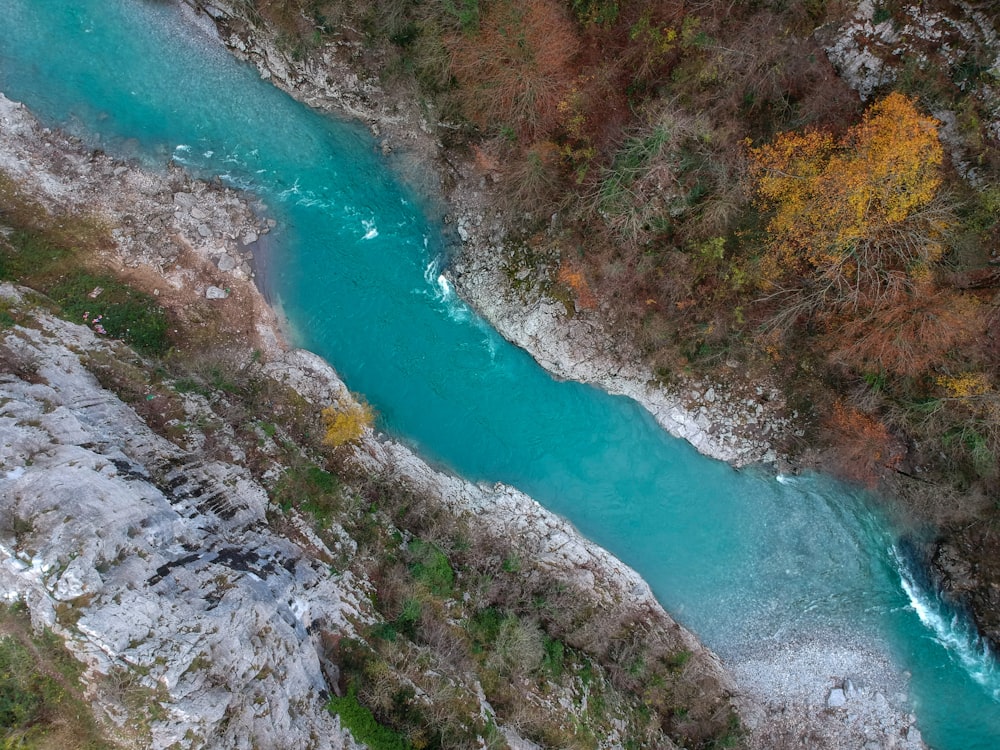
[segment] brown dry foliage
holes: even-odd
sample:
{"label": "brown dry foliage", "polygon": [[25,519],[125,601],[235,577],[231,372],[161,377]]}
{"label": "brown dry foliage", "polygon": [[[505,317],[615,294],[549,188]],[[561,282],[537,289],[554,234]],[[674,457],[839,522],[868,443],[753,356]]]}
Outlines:
{"label": "brown dry foliage", "polygon": [[838,400],[834,405],[832,412],[825,425],[833,450],[835,463],[846,478],[873,487],[877,484],[881,474],[898,466],[905,454],[905,449],[901,442],[891,434],[885,424],[874,417],[844,404]]}
{"label": "brown dry foliage", "polygon": [[512,149],[503,149],[509,153],[504,161],[506,168],[502,183],[505,196],[510,202],[510,210],[523,211],[546,211],[557,203],[563,183],[563,171],[562,156],[558,145],[548,140],[541,140],[524,148]]}
{"label": "brown dry foliage", "polygon": [[862,372],[885,372],[898,377],[916,377],[941,365],[951,352],[970,345],[984,332],[985,324],[980,305],[974,297],[943,289],[923,288],[918,293],[902,297],[894,304],[868,311],[866,315],[842,319],[825,339],[831,362]]}
{"label": "brown dry foliage", "polygon": [[566,96],[574,76],[572,62],[578,47],[578,40],[573,25],[564,8],[555,0],[502,0],[488,6],[483,13],[478,34],[454,34],[445,41],[452,54],[452,71],[460,85],[460,93],[467,115],[482,128],[509,125],[521,138],[532,141],[554,131],[559,123],[559,104]]}

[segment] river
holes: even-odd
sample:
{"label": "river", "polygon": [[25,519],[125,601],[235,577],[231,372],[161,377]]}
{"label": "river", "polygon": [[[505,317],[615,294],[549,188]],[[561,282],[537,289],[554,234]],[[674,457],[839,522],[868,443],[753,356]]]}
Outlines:
{"label": "river", "polygon": [[763,470],[736,471],[664,433],[638,404],[582,384],[555,381],[522,351],[508,344],[456,297],[439,274],[449,251],[441,229],[427,218],[422,198],[396,178],[364,128],[310,111],[260,79],[257,73],[178,21],[175,6],[143,0],[0,0],[0,91],[30,107],[45,122],[69,130],[97,148],[161,169],[171,160],[257,194],[278,222],[268,277],[269,292],[289,320],[296,342],[331,361],[350,387],[375,405],[381,428],[405,441],[428,460],[474,480],[508,482],[531,495],[642,573],[666,608],[731,664],[799,646],[872,650],[911,676],[908,694],[925,741],[939,750],[984,750],[1000,747],[1000,671],[962,618],[955,616],[910,573],[895,533],[862,494],[821,476],[776,477]]}

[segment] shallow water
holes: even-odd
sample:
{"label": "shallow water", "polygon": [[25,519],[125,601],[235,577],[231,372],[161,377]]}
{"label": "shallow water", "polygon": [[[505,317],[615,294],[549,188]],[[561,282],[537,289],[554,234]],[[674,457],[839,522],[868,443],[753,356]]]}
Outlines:
{"label": "shallow water", "polygon": [[170,159],[257,193],[280,223],[269,262],[268,290],[289,319],[299,343],[331,361],[351,388],[364,394],[378,410],[381,427],[409,443],[426,458],[472,479],[512,483],[571,521],[584,533],[638,569],[670,612],[731,661],[797,641],[862,644],[881,651],[912,674],[911,697],[925,741],[942,750],[1000,746],[1000,674],[965,626],[909,572],[895,535],[858,494],[819,475],[778,479],[761,470],[735,471],[665,434],[639,405],[585,385],[554,381],[523,352],[506,343],[461,303],[438,273],[447,249],[441,229],[426,218],[421,199],[397,181],[364,129],[317,115],[289,99],[183,23],[170,5],[134,0],[0,0],[0,91],[100,148],[160,167]]}

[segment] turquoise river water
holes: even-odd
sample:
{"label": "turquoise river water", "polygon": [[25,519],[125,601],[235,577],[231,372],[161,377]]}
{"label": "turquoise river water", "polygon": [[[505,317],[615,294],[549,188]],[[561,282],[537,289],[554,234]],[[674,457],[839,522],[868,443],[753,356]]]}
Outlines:
{"label": "turquoise river water", "polygon": [[818,475],[778,479],[764,471],[738,470],[698,455],[690,446],[665,434],[639,405],[585,385],[554,381],[522,351],[508,344],[459,301],[439,273],[448,251],[442,230],[427,218],[421,199],[397,179],[363,128],[318,115],[293,101],[181,21],[173,4],[146,0],[0,0],[0,91],[30,107],[43,121],[78,135],[90,145],[161,168],[172,159],[204,177],[215,176],[257,194],[279,221],[269,262],[268,291],[280,304],[300,344],[331,361],[351,388],[364,394],[378,410],[381,428],[407,442],[429,460],[474,480],[507,482],[530,494],[641,572],[667,609],[726,659],[737,661],[791,643],[860,643],[889,657],[899,670],[911,673],[910,696],[924,739],[938,750],[985,750],[1000,747],[1000,670],[961,618],[955,616],[910,573],[894,532],[858,494]]}

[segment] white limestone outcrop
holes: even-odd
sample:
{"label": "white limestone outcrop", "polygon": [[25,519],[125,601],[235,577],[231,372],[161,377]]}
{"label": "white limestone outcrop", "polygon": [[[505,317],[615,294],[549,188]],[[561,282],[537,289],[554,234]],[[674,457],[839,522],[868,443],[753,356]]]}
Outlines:
{"label": "white limestone outcrop", "polygon": [[[55,629],[91,668],[90,682],[109,711],[122,710],[114,687],[127,672],[131,691],[145,691],[145,701],[158,703],[164,715],[149,719],[148,747],[197,746],[227,747],[342,748],[353,746],[324,707],[329,687],[321,666],[321,632],[347,633],[367,618],[369,590],[349,573],[333,575],[324,557],[270,531],[266,522],[267,495],[242,466],[204,459],[154,434],[133,410],[100,385],[82,362],[89,355],[128,356],[127,350],[97,337],[90,329],[34,311],[35,327],[13,326],[0,334],[5,361],[17,367],[0,375],[0,581],[3,597],[26,601],[35,624]],[[1,289],[6,306],[23,304],[20,294],[7,285]]]}

